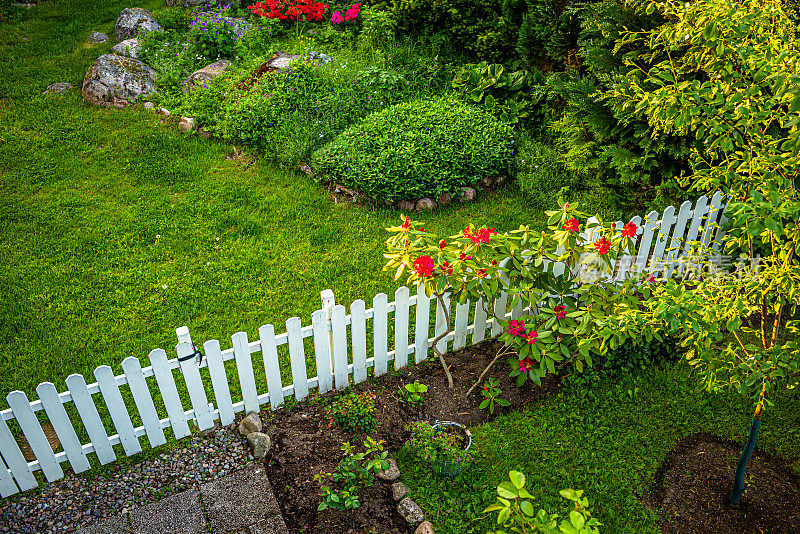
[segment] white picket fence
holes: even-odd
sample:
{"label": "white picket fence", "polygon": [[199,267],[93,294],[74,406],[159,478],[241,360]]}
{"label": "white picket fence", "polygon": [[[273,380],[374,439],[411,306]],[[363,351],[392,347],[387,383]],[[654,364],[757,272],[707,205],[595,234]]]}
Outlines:
{"label": "white picket fence", "polygon": [[[270,323],[259,328],[257,341],[250,341],[245,331],[233,334],[231,347],[224,350],[216,339],[203,343],[203,357],[199,365],[187,326],[177,329],[176,358],[169,359],[164,349],[154,349],[149,355],[149,365],[144,368],[137,357],[128,357],[121,363],[124,374],[115,376],[110,365],[99,366],[94,373],[95,382],[89,385],[83,375],[71,374],[66,380],[67,390],[60,393],[52,382],[44,382],[35,389],[39,399],[31,401],[23,391],[14,391],[5,396],[10,408],[0,411],[0,496],[5,497],[39,486],[34,473],[40,470],[48,482],[63,478],[65,461],[76,474],[90,468],[89,455],[93,453],[101,464],[108,464],[118,457],[113,447],[119,444],[127,457],[142,451],[142,436],[152,448],[167,443],[165,429],[170,427],[175,440],[191,434],[190,421],[200,430],[211,429],[218,420],[224,425],[232,423],[237,412],[254,412],[268,402],[273,410],[282,405],[288,395],[301,402],[314,387],[321,394],[367,380],[369,367],[376,377],[387,373],[391,361],[395,370],[407,366],[410,355],[417,364],[427,358],[434,339],[448,330],[444,310],[437,300],[433,335],[430,331],[431,300],[421,289],[413,296],[407,287],[398,288],[391,303],[383,292],[375,296],[370,310],[362,299],[351,303],[349,310],[335,302],[332,290],[322,292],[322,308],[311,314],[311,324],[304,326],[298,316],[286,320],[284,333],[277,334]],[[719,192],[710,200],[703,196],[693,205],[687,201],[677,211],[671,206],[660,215],[651,211],[637,237],[637,254],[619,259],[614,276],[620,279],[636,269],[662,270],[668,275],[685,253],[682,242],[700,240],[710,244],[713,235],[717,251],[724,233],[712,223],[724,223],[724,197]],[[501,334],[501,324],[489,317],[482,301],[456,305],[450,316],[452,331],[437,344],[440,351],[458,350],[482,340]],[[13,420],[18,425],[37,459],[27,462],[7,423]],[[44,411],[60,442],[60,450],[53,452],[36,412]],[[278,349],[287,344],[292,384],[283,384]],[[516,318],[524,313],[520,306],[507,313],[507,296],[492,303],[496,316]],[[261,352],[266,381],[266,392],[258,390],[252,357]],[[308,378],[304,340],[312,337],[317,376]],[[65,407],[71,403],[90,442],[82,443]],[[180,370],[192,409],[184,407],[175,379],[176,368]],[[109,436],[98,410],[100,396],[117,433]],[[141,424],[135,427],[122,393],[132,399]],[[208,400],[203,375],[209,376],[215,403]],[[152,392],[157,391],[167,417],[160,417]],[[237,379],[239,386],[233,393],[242,400],[233,402],[231,378]],[[372,322],[371,354],[368,358],[368,321]],[[413,309],[413,341],[409,341],[410,325],[409,316]],[[235,360],[235,373],[232,365],[226,370],[225,361]],[[444,299],[446,308],[450,310],[449,299]],[[631,219],[639,226],[642,218]],[[393,348],[387,342],[393,336]]]}

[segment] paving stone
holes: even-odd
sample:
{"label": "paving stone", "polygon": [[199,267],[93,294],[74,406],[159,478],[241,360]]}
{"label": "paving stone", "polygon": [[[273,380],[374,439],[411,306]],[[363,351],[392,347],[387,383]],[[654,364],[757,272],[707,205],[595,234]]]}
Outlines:
{"label": "paving stone", "polygon": [[118,516],[96,521],[94,524],[79,531],[78,534],[127,534],[131,532],[126,515]]}
{"label": "paving stone", "polygon": [[200,506],[199,493],[196,489],[190,489],[134,510],[131,514],[134,534],[202,534],[206,532],[205,523]]}
{"label": "paving stone", "polygon": [[288,534],[288,530],[281,516],[274,516],[251,526],[249,529],[250,534]]}
{"label": "paving stone", "polygon": [[264,468],[258,464],[251,464],[250,466],[215,481],[202,485],[200,490],[207,518],[213,534],[227,533],[259,522],[274,516],[280,516],[280,510]]}

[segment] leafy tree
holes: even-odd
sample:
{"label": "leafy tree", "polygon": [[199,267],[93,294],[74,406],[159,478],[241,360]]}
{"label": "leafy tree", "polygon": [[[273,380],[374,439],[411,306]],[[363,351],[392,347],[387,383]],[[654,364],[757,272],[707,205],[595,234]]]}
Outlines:
{"label": "leafy tree", "polygon": [[[753,258],[762,253],[757,272],[742,269],[732,274],[709,269],[699,278],[668,279],[640,307],[610,317],[609,328],[621,328],[642,320],[662,322],[665,328],[682,332],[692,365],[697,368],[706,386],[714,391],[730,388],[754,398],[755,410],[748,440],[738,466],[730,501],[736,504],[742,496],[745,467],[756,441],[765,405],[769,406],[769,392],[782,383],[794,388],[800,364],[798,307],[800,303],[800,201],[796,179],[800,170],[800,55],[795,25],[786,15],[779,0],[707,0],[703,2],[669,2],[647,6],[648,13],[661,9],[671,24],[644,32],[624,32],[620,46],[644,42],[661,59],[647,67],[632,59],[627,61],[629,83],[615,83],[607,95],[624,102],[623,107],[645,115],[653,129],[653,137],[665,134],[694,137],[697,141],[690,153],[691,172],[683,182],[696,191],[712,191],[720,189],[731,196],[726,215],[730,221],[724,243],[726,253]],[[713,252],[700,246],[700,253]]]}

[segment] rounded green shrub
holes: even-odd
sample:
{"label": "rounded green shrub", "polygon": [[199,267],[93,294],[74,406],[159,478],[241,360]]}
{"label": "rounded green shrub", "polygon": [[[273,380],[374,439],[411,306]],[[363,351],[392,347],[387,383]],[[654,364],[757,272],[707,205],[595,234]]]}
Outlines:
{"label": "rounded green shrub", "polygon": [[454,99],[422,100],[399,104],[369,116],[360,123],[346,130],[335,139],[313,154],[312,165],[319,180],[337,183],[351,187],[370,197],[390,201],[418,199],[424,197],[438,198],[445,193],[458,194],[461,187],[471,185],[486,177],[492,178],[510,174],[513,158],[514,140],[511,128],[484,111]]}

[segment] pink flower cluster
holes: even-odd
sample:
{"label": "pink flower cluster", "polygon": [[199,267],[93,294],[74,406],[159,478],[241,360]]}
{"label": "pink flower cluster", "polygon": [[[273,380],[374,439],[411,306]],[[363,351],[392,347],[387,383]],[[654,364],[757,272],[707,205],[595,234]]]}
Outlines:
{"label": "pink flower cluster", "polygon": [[564,305],[555,305],[554,310],[557,314],[557,318],[559,319],[563,319],[566,315],[566,309]]}
{"label": "pink flower cluster", "polygon": [[464,236],[468,238],[475,244],[479,245],[483,243],[488,243],[490,240],[492,235],[496,235],[499,233],[493,228],[483,228],[476,230],[474,234],[471,232],[469,226],[463,230]]}
{"label": "pink flower cluster", "polygon": [[538,340],[538,332],[534,330],[527,332],[526,330],[526,326],[523,321],[511,319],[508,326],[508,331],[512,336],[521,337],[527,340],[528,344],[535,344]]}
{"label": "pink flower cluster", "polygon": [[342,14],[342,12],[336,12],[332,15],[331,19],[331,23],[338,25],[346,21],[350,21],[354,20],[359,17],[360,11],[360,3],[355,3]]}

